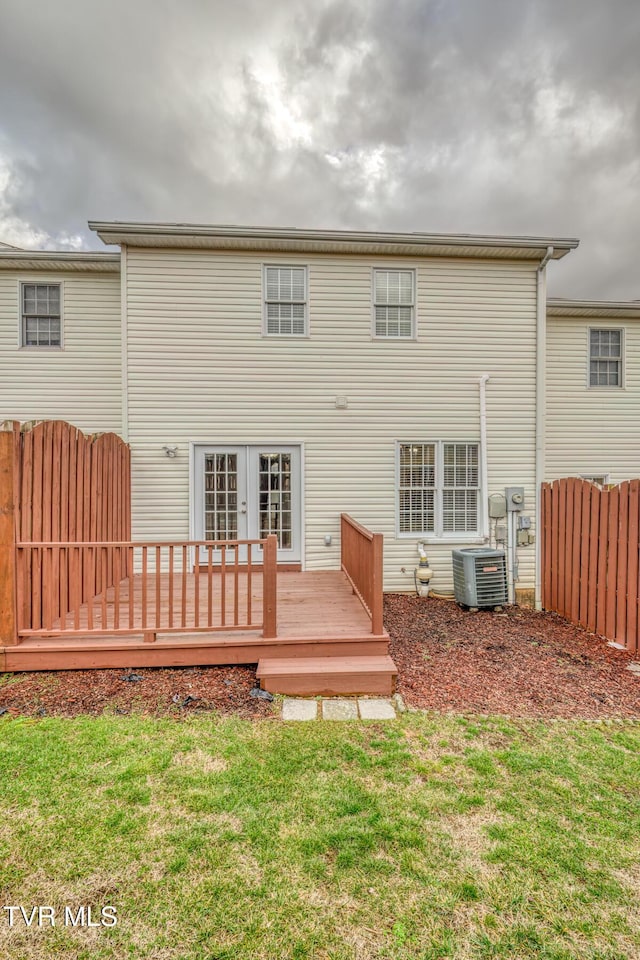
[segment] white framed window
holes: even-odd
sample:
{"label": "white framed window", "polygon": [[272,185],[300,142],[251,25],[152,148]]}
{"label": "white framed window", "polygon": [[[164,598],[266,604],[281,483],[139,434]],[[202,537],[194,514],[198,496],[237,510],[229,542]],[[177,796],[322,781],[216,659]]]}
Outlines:
{"label": "white framed window", "polygon": [[307,283],[307,270],[306,266],[284,265],[264,265],[264,331],[265,335],[298,336],[308,336]]}
{"label": "white framed window", "polygon": [[593,472],[595,473],[581,474],[581,478],[589,481],[601,487],[608,487],[609,483],[609,474],[601,473],[597,473]]}
{"label": "white framed window", "polygon": [[588,385],[592,387],[623,387],[623,329],[600,329],[589,328],[589,362]]}
{"label": "white framed window", "polygon": [[461,535],[481,536],[479,443],[439,441],[421,442],[397,443],[398,507],[398,536],[429,535],[459,540]]}
{"label": "white framed window", "polygon": [[375,268],[373,272],[373,335],[377,338],[400,339],[415,339],[415,272],[411,269],[383,269]]}
{"label": "white framed window", "polygon": [[27,348],[48,347],[61,348],[62,344],[62,283],[21,282],[20,287],[21,317],[20,322],[20,345]]}

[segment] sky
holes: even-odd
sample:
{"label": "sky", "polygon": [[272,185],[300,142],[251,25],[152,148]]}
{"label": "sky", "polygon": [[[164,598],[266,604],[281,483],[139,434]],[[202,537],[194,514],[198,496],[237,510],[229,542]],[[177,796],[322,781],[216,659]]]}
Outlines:
{"label": "sky", "polygon": [[580,238],[579,249],[549,268],[549,294],[587,299],[640,299],[640,0],[107,0],[0,0],[0,242],[38,249],[105,249],[86,220],[132,220]]}

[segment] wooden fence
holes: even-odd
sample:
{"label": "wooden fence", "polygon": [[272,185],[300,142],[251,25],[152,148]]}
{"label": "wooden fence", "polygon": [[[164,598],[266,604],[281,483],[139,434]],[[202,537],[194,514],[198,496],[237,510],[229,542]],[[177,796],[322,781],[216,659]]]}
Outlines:
{"label": "wooden fence", "polygon": [[383,534],[374,534],[346,514],[341,514],[341,568],[349,580],[354,592],[359,598],[371,618],[371,633],[381,635],[383,628]]}
{"label": "wooden fence", "polygon": [[630,480],[605,491],[589,481],[569,478],[542,485],[541,516],[542,605],[545,609],[555,611],[564,617],[635,652],[639,649],[639,532],[640,480]]}
{"label": "wooden fence", "polygon": [[[113,556],[99,555],[91,568],[70,571],[71,553],[23,553],[21,568],[17,570],[16,545],[21,543],[50,542],[55,543],[129,541],[131,536],[130,503],[130,455],[128,445],[113,433],[87,436],[67,422],[51,421],[22,425],[7,420],[0,431],[0,599],[0,645],[19,641],[16,626],[17,591],[21,591],[21,611],[40,610],[44,604],[54,620],[71,610],[73,584],[80,584],[82,603],[114,582]],[[117,574],[127,575],[126,558],[125,568]]]}

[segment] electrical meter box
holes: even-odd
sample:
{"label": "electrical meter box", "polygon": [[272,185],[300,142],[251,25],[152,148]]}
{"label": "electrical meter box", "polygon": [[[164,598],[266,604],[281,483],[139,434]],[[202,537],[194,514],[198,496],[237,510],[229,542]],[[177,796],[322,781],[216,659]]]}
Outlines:
{"label": "electrical meter box", "polygon": [[521,511],[524,509],[524,487],[505,487],[505,493],[507,505],[508,512]]}

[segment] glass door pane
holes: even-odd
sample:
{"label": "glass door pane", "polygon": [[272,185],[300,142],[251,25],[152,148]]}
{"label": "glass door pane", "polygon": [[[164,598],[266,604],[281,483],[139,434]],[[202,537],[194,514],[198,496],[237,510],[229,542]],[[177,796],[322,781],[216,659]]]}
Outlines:
{"label": "glass door pane", "polygon": [[[301,561],[301,453],[299,445],[275,445],[271,446],[252,445],[249,450],[249,507],[251,536],[262,540],[273,533],[278,539],[278,561],[296,563]],[[259,558],[259,551],[254,551],[254,557]]]}
{"label": "glass door pane", "polygon": [[292,475],[291,454],[283,452],[275,453],[260,453],[258,459],[259,481],[259,537],[264,538],[273,533],[278,537],[278,549],[291,550],[293,543],[292,512],[292,492],[291,483]]}
{"label": "glass door pane", "polygon": [[[197,480],[195,538],[201,540],[223,541],[228,540],[247,539],[246,447],[204,447],[196,450],[196,462]],[[226,548],[225,560],[231,564],[235,561],[236,548]],[[209,551],[203,546],[200,550],[200,563],[207,563]],[[246,546],[238,549],[238,560],[246,562]],[[211,555],[214,562],[219,564],[222,550],[214,550]]]}
{"label": "glass door pane", "polygon": [[238,453],[212,453],[205,455],[204,461],[205,517],[205,540],[219,540],[238,539]]}

